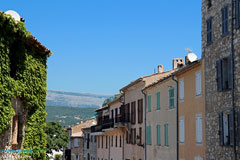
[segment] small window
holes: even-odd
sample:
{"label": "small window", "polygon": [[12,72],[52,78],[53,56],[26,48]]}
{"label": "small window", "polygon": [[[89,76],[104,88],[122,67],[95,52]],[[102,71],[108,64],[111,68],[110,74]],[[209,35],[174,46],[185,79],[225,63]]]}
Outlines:
{"label": "small window", "polygon": [[212,7],[212,1],[211,0],[207,0],[207,5],[208,9]]}
{"label": "small window", "polygon": [[179,137],[180,135],[180,143],[184,143],[185,141],[185,134],[184,121],[184,117],[182,117],[181,116],[180,120],[179,124],[180,122],[179,128],[180,126],[180,132],[179,130],[180,134]]}
{"label": "small window", "polygon": [[212,42],[212,18],[209,18],[207,21],[207,45],[210,45]]}
{"label": "small window", "polygon": [[74,138],[74,147],[79,147],[78,142],[78,138]]}
{"label": "small window", "polygon": [[181,79],[179,83],[180,85],[180,100],[184,100],[184,79]]}
{"label": "small window", "polygon": [[197,71],[199,72],[196,72],[195,77],[196,93],[197,97],[198,96],[202,94],[202,86],[201,75],[201,71]]}
{"label": "small window", "polygon": [[202,143],[202,115],[197,115],[196,118],[196,143]]}
{"label": "small window", "polygon": [[222,8],[221,12],[222,10],[222,34],[223,36],[228,34],[228,6],[227,5],[226,7]]}

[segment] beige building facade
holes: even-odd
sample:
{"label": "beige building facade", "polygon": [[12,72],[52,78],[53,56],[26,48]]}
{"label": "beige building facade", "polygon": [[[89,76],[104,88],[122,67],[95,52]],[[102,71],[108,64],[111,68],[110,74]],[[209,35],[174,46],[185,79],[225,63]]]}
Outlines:
{"label": "beige building facade", "polygon": [[177,159],[176,144],[177,144],[176,131],[177,133],[176,126],[176,82],[172,80],[170,73],[157,82],[147,87],[143,90],[146,95],[147,99],[146,112],[146,145],[147,143],[146,150],[146,160],[172,160]]}
{"label": "beige building facade", "polygon": [[188,64],[180,70],[174,73],[176,79],[178,79],[178,92],[179,96],[178,101],[179,105],[178,114],[178,120],[179,126],[178,124],[179,146],[179,159],[188,160],[202,160],[206,159],[205,154],[206,145],[205,136],[205,101],[204,64],[204,60],[200,60],[192,63]]}

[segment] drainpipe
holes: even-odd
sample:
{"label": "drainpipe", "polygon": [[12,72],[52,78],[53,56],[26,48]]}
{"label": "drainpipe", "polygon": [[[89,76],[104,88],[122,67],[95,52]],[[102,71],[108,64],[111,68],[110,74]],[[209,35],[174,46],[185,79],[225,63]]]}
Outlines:
{"label": "drainpipe", "polygon": [[[122,139],[123,143],[122,156],[122,160],[126,159],[125,158],[125,150],[124,152],[125,148],[125,144],[124,141],[125,143],[124,132],[123,135],[123,141]],[[125,96],[124,92],[120,91],[122,94],[123,92],[123,102],[120,102],[125,105]],[[124,108],[124,115],[125,113],[125,106]]]}
{"label": "drainpipe", "polygon": [[234,124],[233,122],[234,132],[234,154],[235,160],[237,160],[236,142],[236,132],[234,131],[236,131],[235,127],[236,129],[235,114],[235,104],[234,89],[234,46],[233,42],[234,34],[234,25],[233,27],[234,23],[233,21],[234,17],[233,13],[234,7],[234,0],[231,0],[231,52],[232,68],[232,87],[231,85],[232,89],[232,106],[233,114],[233,118]]}
{"label": "drainpipe", "polygon": [[144,160],[147,160],[147,152],[146,137],[146,109],[147,103],[146,105],[147,102],[146,101],[147,97],[146,99],[147,95],[146,94],[143,90],[141,90],[144,96],[144,103],[145,101],[144,106],[144,128],[145,134],[144,138],[145,136],[144,141],[145,139],[144,148]]}
{"label": "drainpipe", "polygon": [[178,100],[178,82],[175,78],[174,80],[174,76],[172,73],[171,77],[174,82],[175,80],[176,86],[176,91],[177,95],[176,100],[176,131],[177,129],[176,134],[176,149],[177,155],[176,156],[177,160],[179,160],[179,132],[178,134],[179,129],[178,118],[179,120],[178,113],[178,105],[179,107]]}

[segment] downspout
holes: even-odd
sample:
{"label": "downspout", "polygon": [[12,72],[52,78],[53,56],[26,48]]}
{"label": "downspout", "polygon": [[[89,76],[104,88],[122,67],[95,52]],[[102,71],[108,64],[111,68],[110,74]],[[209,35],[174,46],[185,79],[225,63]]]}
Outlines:
{"label": "downspout", "polygon": [[233,27],[234,23],[233,21],[234,17],[233,13],[234,7],[234,0],[231,0],[231,53],[232,69],[232,87],[231,85],[232,89],[232,105],[233,117],[234,137],[234,154],[235,160],[237,160],[236,142],[236,131],[235,133],[236,129],[234,128],[236,128],[235,115],[235,104],[234,89],[234,46],[233,42],[234,34],[234,25]]}
{"label": "downspout", "polygon": [[144,144],[144,160],[147,160],[147,152],[146,137],[146,106],[147,106],[146,102],[147,104],[146,99],[147,99],[146,96],[147,96],[145,92],[142,90],[141,90],[144,96],[144,129],[145,133],[144,138],[145,143]]}
{"label": "downspout", "polygon": [[[124,152],[125,148],[125,144],[124,146],[125,142],[124,144],[125,141],[124,134],[123,132],[123,141],[122,139],[123,143],[122,156],[122,160],[126,159],[125,158],[125,150]],[[125,105],[125,96],[124,92],[120,91],[120,93],[123,93],[123,102],[120,102]],[[125,106],[124,108],[124,115],[125,113]]]}
{"label": "downspout", "polygon": [[175,80],[176,86],[176,94],[177,92],[176,99],[176,131],[177,129],[176,134],[176,154],[177,152],[176,156],[177,160],[179,160],[179,131],[178,133],[179,129],[178,118],[179,120],[178,113],[178,106],[179,108],[178,99],[178,82],[175,78],[174,80],[174,76],[172,73],[171,77],[174,82]]}

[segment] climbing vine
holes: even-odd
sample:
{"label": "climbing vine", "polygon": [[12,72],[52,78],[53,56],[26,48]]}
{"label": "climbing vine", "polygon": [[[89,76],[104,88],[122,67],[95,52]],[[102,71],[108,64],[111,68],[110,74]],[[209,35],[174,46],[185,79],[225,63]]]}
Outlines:
{"label": "climbing vine", "polygon": [[[25,44],[29,39],[31,35],[30,32],[27,31],[23,22],[17,22],[10,16],[0,12],[0,134],[7,130],[10,124],[11,119],[15,113],[12,107],[11,102],[14,98],[19,97],[22,101],[28,112],[26,128],[25,132],[24,149],[36,150],[41,151],[46,151],[46,135],[45,131],[46,123],[46,113],[45,109],[46,103],[46,95],[47,87],[46,81],[47,77],[46,70],[47,68],[46,63],[47,59],[50,54],[46,55],[40,54],[31,46]],[[16,53],[14,57],[15,68],[14,77],[11,75],[12,73],[10,65],[11,65],[11,53],[13,49]],[[33,159],[45,159],[45,152],[37,152],[31,154]]]}

